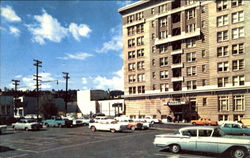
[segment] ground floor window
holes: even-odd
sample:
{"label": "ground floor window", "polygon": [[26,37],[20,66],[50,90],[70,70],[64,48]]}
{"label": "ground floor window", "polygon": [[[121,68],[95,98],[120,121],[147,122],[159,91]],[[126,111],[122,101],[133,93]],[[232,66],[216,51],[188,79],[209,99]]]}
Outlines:
{"label": "ground floor window", "polygon": [[196,102],[196,98],[190,98],[189,100],[192,112],[193,111],[197,111]]}
{"label": "ground floor window", "polygon": [[242,119],[244,115],[240,115],[237,114],[233,115],[233,120],[236,121],[240,121],[241,119],[241,117]]}
{"label": "ground floor window", "polygon": [[228,115],[219,115],[218,120],[221,121],[228,121]]}
{"label": "ground floor window", "polygon": [[166,119],[167,117],[167,115],[161,115],[161,119]]}
{"label": "ground floor window", "polygon": [[135,119],[136,117],[136,115],[130,115],[130,119]]}
{"label": "ground floor window", "polygon": [[245,110],[245,106],[244,95],[235,95],[237,96],[233,96],[233,107],[234,111],[244,111]]}
{"label": "ground floor window", "polygon": [[218,106],[219,111],[229,111],[229,97],[227,96],[219,96],[218,99],[218,105],[219,107]]}
{"label": "ground floor window", "polygon": [[157,116],[155,115],[153,115],[153,119],[156,119]]}

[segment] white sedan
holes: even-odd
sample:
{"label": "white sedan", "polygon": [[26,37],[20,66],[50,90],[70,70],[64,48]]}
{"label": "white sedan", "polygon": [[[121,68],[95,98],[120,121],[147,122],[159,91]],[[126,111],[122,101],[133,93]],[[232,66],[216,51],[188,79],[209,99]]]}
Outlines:
{"label": "white sedan", "polygon": [[179,129],[179,131],[174,134],[168,134],[156,135],[153,144],[157,147],[169,148],[173,153],[177,153],[181,151],[182,150],[199,151],[203,152],[220,153],[227,153],[230,155],[227,157],[238,158],[243,158],[247,157],[248,154],[249,156],[250,148],[250,137],[244,136],[239,137],[233,136],[225,136],[223,132],[218,128],[220,127],[212,127],[196,126],[194,127],[186,127]]}
{"label": "white sedan", "polygon": [[117,132],[118,131],[122,131],[127,130],[127,125],[123,125],[119,124],[115,121],[111,122],[99,122],[89,123],[89,128],[90,128],[92,132],[94,132],[98,130],[103,131],[109,131],[113,133]]}

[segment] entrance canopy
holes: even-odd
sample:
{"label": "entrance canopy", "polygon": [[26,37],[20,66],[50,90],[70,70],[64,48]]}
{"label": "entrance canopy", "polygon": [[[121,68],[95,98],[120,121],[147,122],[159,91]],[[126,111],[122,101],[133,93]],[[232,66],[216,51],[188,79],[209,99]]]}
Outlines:
{"label": "entrance canopy", "polygon": [[164,105],[167,106],[172,106],[185,105],[187,104],[187,102],[181,101],[167,101],[169,102],[165,102]]}

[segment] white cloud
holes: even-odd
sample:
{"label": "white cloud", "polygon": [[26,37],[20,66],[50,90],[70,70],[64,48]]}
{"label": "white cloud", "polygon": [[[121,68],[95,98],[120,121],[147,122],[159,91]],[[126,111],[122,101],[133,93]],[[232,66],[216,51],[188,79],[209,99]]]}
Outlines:
{"label": "white cloud", "polygon": [[103,44],[102,48],[95,50],[100,53],[104,53],[110,51],[110,50],[113,51],[121,51],[123,47],[122,36],[121,30],[121,26],[119,25],[115,27],[110,30],[111,36],[112,34],[111,40],[108,41],[103,43]]}
{"label": "white cloud", "polygon": [[23,76],[21,75],[16,75],[15,78],[21,78]]}
{"label": "white cloud", "polygon": [[117,4],[121,7],[128,5],[137,1],[138,0],[120,0],[116,2],[118,3]]}
{"label": "white cloud", "polygon": [[[24,82],[24,87],[28,87],[26,88],[22,88],[22,90],[26,90],[29,89],[34,90],[36,88],[35,85],[36,84],[33,76],[32,75],[28,75],[30,76],[24,77],[22,79],[23,84]],[[52,77],[50,73],[39,73],[40,76],[42,76],[42,81],[56,81],[56,79]],[[47,89],[52,88],[51,83],[45,83],[47,82],[43,83],[42,82],[41,88],[43,89]]]}
{"label": "white cloud", "polygon": [[7,6],[5,7],[1,7],[1,16],[2,16],[7,20],[11,22],[20,22],[21,20],[22,19],[18,16],[17,16],[15,12],[12,8],[13,7]]}
{"label": "white cloud", "polygon": [[99,76],[98,75],[95,79],[94,77],[93,83],[97,86],[94,87],[98,89],[102,89],[106,90],[104,89],[119,90],[124,90],[124,82],[123,67],[122,69],[114,73],[114,76],[111,78],[110,79],[105,77]]}
{"label": "white cloud", "polygon": [[82,84],[87,84],[88,82],[87,83],[87,78],[83,77],[82,78]]}
{"label": "white cloud", "polygon": [[72,22],[69,26],[69,32],[71,32],[74,38],[78,41],[80,41],[80,37],[89,37],[89,33],[92,31],[88,26],[84,24],[80,24],[79,27],[77,24],[73,23]]}
{"label": "white cloud", "polygon": [[58,21],[58,20],[54,18],[45,11],[43,11],[43,13],[41,16],[37,15],[34,16],[35,20],[40,24],[32,25],[27,25],[29,30],[33,35],[33,41],[38,43],[42,45],[43,44],[45,43],[45,39],[55,42],[59,43],[64,38],[67,36],[67,29],[62,26],[61,25]]}
{"label": "white cloud", "polygon": [[71,59],[80,60],[84,60],[88,57],[94,56],[91,54],[87,53],[83,53],[79,52],[81,53],[69,54],[71,53],[66,54],[66,56],[62,57],[58,57],[58,59],[67,60]]}
{"label": "white cloud", "polygon": [[15,36],[19,36],[20,34],[20,30],[18,28],[11,26],[9,28],[10,33],[14,35]]}
{"label": "white cloud", "polygon": [[36,21],[36,23],[27,25],[29,31],[32,33],[33,37],[33,41],[38,43],[41,45],[45,44],[45,40],[47,40],[58,43],[63,39],[68,36],[70,32],[74,38],[78,41],[80,41],[80,37],[89,37],[89,34],[92,30],[85,24],[80,24],[70,23],[69,28],[62,26],[60,22],[55,18],[50,15],[44,10],[42,15],[35,15],[34,18]]}

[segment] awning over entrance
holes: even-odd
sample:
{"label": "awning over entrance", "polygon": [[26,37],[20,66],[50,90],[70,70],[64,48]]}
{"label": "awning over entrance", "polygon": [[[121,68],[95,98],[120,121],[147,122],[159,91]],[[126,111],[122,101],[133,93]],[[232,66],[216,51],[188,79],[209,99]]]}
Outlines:
{"label": "awning over entrance", "polygon": [[164,105],[167,106],[172,106],[185,105],[187,104],[187,102],[181,101],[167,101],[169,102],[165,102]]}

